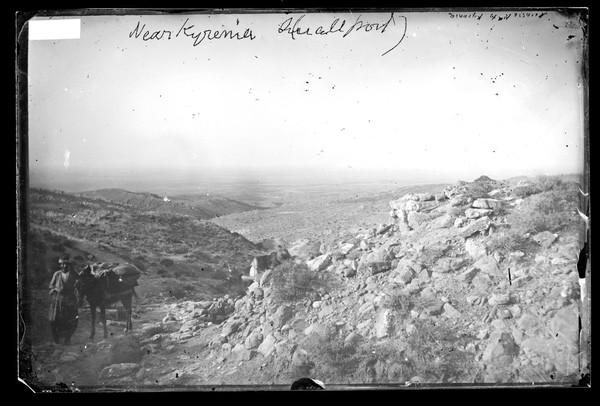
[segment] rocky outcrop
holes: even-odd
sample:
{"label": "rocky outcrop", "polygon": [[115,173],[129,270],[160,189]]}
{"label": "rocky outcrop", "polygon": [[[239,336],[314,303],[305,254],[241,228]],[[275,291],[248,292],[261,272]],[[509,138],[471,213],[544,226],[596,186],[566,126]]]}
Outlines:
{"label": "rocky outcrop", "polygon": [[[378,348],[390,343],[406,345],[409,336],[419,332],[420,323],[426,321],[440,328],[453,326],[467,342],[453,343],[451,347],[470,361],[470,369],[483,371],[481,376],[469,376],[470,382],[523,382],[567,379],[577,373],[578,315],[577,243],[574,235],[544,232],[531,236],[531,242],[538,244],[534,256],[525,248],[501,254],[488,248],[491,239],[490,230],[505,227],[505,211],[518,210],[510,205],[510,189],[501,183],[482,178],[488,196],[473,196],[469,183],[454,185],[437,194],[408,194],[388,203],[394,224],[380,223],[326,244],[301,240],[287,248],[298,264],[305,264],[308,271],[335,283],[287,303],[275,302],[273,282],[277,267],[265,272],[239,297],[187,304],[171,311],[172,320],[143,328],[146,344],[163,348],[196,337],[204,329],[216,326],[217,335],[206,346],[226,362],[264,364],[274,368],[273,374],[293,367],[307,374],[323,360],[313,356],[315,344],[331,339],[349,349]],[[440,375],[402,376],[418,360],[408,350],[397,360],[363,359],[361,379],[439,382]],[[168,334],[170,324],[177,324],[176,332]]]}

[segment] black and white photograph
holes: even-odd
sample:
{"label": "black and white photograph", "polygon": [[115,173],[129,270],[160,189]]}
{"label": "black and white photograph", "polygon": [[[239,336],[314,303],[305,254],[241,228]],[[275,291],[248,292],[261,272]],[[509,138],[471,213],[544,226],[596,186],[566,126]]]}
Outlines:
{"label": "black and white photograph", "polygon": [[101,9],[47,10],[16,15],[17,270],[17,381],[32,392],[290,391],[311,390],[555,387],[591,387],[588,8],[479,8],[419,9]]}

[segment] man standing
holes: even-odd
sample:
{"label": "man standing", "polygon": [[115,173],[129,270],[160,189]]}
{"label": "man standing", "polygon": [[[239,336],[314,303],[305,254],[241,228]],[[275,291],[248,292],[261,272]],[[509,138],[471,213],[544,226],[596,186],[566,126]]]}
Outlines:
{"label": "man standing", "polygon": [[78,324],[78,313],[77,300],[75,292],[75,282],[77,279],[77,275],[74,271],[68,257],[60,257],[59,262],[61,270],[55,272],[49,286],[49,293],[51,297],[51,301],[49,313],[49,319],[53,341],[58,344],[60,336],[64,336],[66,346],[70,344],[70,340]]}

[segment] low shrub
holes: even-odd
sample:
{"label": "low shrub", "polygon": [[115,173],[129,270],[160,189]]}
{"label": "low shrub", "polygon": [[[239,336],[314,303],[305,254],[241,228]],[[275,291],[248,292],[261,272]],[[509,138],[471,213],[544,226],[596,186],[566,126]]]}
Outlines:
{"label": "low shrub", "polygon": [[531,241],[524,237],[524,235],[512,230],[508,230],[500,232],[494,233],[487,242],[488,252],[492,252],[497,251],[506,256],[512,252],[519,250],[524,251],[528,250],[531,246]]}
{"label": "low shrub", "polygon": [[169,276],[169,272],[168,270],[164,268],[161,268],[157,270],[156,274],[162,277],[166,277]]}
{"label": "low shrub", "polygon": [[517,197],[520,198],[528,197],[528,196],[536,194],[541,192],[541,188],[540,190],[536,185],[523,185],[521,186],[516,186],[512,188],[512,194]]}
{"label": "low shrub", "polygon": [[576,211],[578,205],[577,194],[572,190],[565,188],[560,188],[539,193],[527,199],[507,216],[508,223],[511,224],[514,230],[522,234],[529,233],[537,233],[543,231],[557,232],[571,227],[576,226],[578,218]]}
{"label": "low shrub", "polygon": [[168,258],[165,258],[160,261],[161,266],[162,265],[168,267],[172,266],[174,263],[174,261]]}
{"label": "low shrub", "polygon": [[423,265],[428,268],[432,267],[438,260],[445,256],[445,252],[446,253],[450,247],[438,245],[429,245],[425,246],[422,252],[418,258]]}
{"label": "low shrub", "polygon": [[176,299],[181,299],[185,297],[186,295],[186,290],[180,286],[170,288],[168,293]]}
{"label": "low shrub", "polygon": [[415,374],[427,378],[432,378],[438,383],[457,382],[472,382],[479,369],[475,361],[475,354],[462,348],[474,338],[461,334],[457,327],[442,323],[437,323],[430,319],[418,319],[413,322],[414,330],[406,339],[406,357],[410,359]]}
{"label": "low shrub", "polygon": [[320,291],[331,286],[328,274],[324,273],[315,272],[309,269],[306,264],[292,261],[286,261],[273,269],[271,283],[271,300],[275,303],[295,303],[308,298],[315,299]]}
{"label": "low shrub", "polygon": [[411,296],[403,291],[400,290],[395,292],[390,295],[386,296],[382,303],[382,307],[391,309],[394,312],[398,319],[402,319],[408,317],[410,310],[414,308],[414,304],[411,299]]}
{"label": "low shrub", "polygon": [[302,347],[308,352],[313,363],[311,371],[313,376],[327,377],[327,382],[332,382],[341,383],[348,382],[348,378],[354,375],[362,362],[368,354],[365,353],[363,347],[358,345],[345,345],[343,340],[339,339],[324,339],[317,335],[313,335],[306,340]]}
{"label": "low shrub", "polygon": [[573,183],[563,182],[559,177],[541,177],[534,186],[520,186],[524,187],[535,187],[538,192],[525,198],[520,205],[510,210],[505,216],[510,228],[492,234],[487,244],[490,251],[498,251],[505,255],[516,250],[526,251],[535,249],[536,245],[526,237],[543,231],[558,232],[577,228],[579,219],[576,210],[578,206],[578,193],[577,186]]}
{"label": "low shrub", "polygon": [[464,196],[467,198],[477,199],[480,198],[485,198],[489,197],[488,193],[495,189],[496,185],[491,182],[481,182],[475,181],[465,185],[466,189]]}

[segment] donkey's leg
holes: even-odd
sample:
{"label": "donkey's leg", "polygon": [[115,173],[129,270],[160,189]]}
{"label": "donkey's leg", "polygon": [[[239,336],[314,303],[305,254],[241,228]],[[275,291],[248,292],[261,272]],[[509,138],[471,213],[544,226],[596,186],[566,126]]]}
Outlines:
{"label": "donkey's leg", "polygon": [[100,305],[101,319],[101,320],[103,324],[104,337],[105,339],[108,338],[107,322],[106,318],[105,307],[104,305]]}
{"label": "donkey's leg", "polygon": [[122,302],[125,308],[126,312],[126,327],[125,332],[132,330],[132,298],[131,296],[127,296],[122,299]]}
{"label": "donkey's leg", "polygon": [[94,306],[91,304],[90,303],[91,319],[91,333],[89,338],[92,340],[93,340],[95,335],[96,315],[96,306]]}

